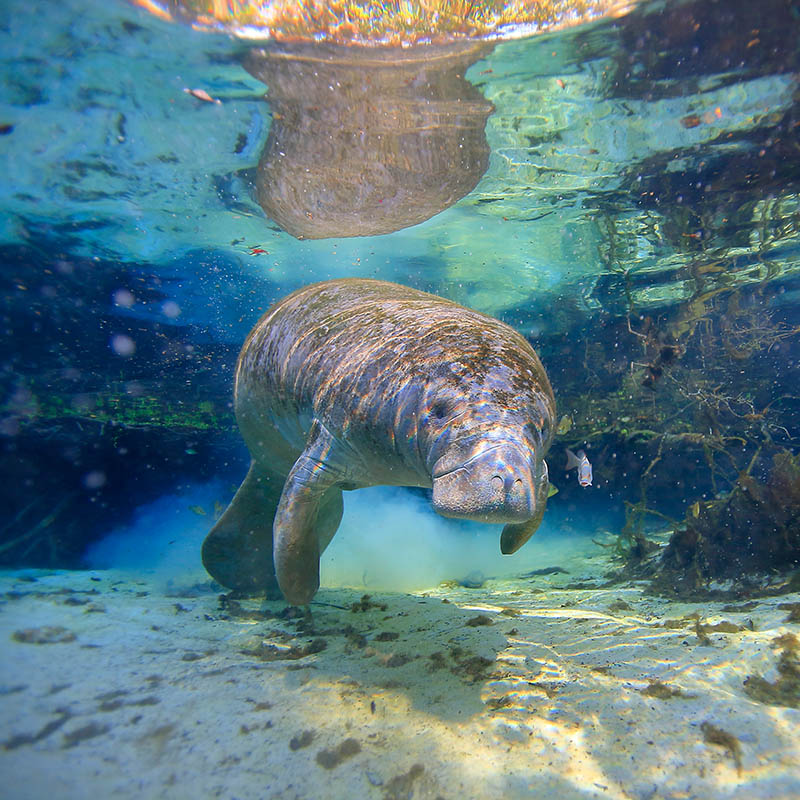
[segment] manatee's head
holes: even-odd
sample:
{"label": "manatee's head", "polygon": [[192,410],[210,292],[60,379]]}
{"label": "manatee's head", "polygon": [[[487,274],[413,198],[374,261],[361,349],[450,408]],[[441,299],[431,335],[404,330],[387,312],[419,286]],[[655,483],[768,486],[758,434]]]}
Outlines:
{"label": "manatee's head", "polygon": [[555,407],[552,391],[542,368],[536,358],[537,369],[522,377],[502,371],[481,380],[430,382],[426,398],[424,426],[428,465],[432,481],[434,510],[444,516],[505,524],[500,546],[503,553],[513,553],[528,540],[541,521],[549,491],[548,472],[544,458],[552,436]]}
{"label": "manatee's head", "polygon": [[443,516],[484,521],[494,523],[523,523],[534,517],[548,493],[548,475],[545,460],[537,457],[536,450],[504,432],[505,438],[499,441],[477,439],[464,442],[454,442],[436,463],[432,472],[434,509]]}

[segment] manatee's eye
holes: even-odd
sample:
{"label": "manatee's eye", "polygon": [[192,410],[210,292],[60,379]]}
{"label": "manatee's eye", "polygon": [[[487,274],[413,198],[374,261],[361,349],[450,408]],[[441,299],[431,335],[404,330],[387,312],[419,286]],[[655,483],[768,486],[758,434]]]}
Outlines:
{"label": "manatee's eye", "polygon": [[549,435],[549,429],[546,424],[545,424],[540,427],[532,422],[528,422],[525,426],[526,434],[532,438],[534,442],[542,442],[546,441]]}
{"label": "manatee's eye", "polygon": [[452,403],[446,400],[436,400],[431,407],[431,415],[437,419],[442,419],[446,417],[452,409]]}

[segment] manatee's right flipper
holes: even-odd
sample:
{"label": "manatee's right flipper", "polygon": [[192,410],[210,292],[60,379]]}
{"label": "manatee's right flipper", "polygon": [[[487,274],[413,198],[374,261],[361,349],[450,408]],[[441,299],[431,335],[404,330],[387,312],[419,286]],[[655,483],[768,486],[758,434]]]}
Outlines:
{"label": "manatee's right flipper", "polygon": [[287,601],[294,605],[304,605],[310,602],[319,587],[319,557],[338,527],[342,512],[341,487],[346,470],[344,459],[346,455],[323,425],[315,420],[311,427],[305,449],[297,460],[287,476],[274,521],[274,562],[278,583]]}
{"label": "manatee's right flipper", "polygon": [[224,586],[248,594],[260,594],[266,592],[268,598],[280,597],[273,562],[273,521],[283,486],[279,478],[262,470],[253,462],[242,484],[228,507],[207,536],[202,547],[202,558],[204,566],[214,579]]}

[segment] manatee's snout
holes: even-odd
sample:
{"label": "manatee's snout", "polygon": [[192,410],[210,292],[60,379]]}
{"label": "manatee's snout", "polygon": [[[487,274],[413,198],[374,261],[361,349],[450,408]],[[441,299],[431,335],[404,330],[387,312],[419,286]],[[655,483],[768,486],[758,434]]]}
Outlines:
{"label": "manatee's snout", "polygon": [[446,517],[462,518],[497,523],[519,523],[530,519],[535,514],[536,496],[531,455],[515,447],[497,446],[470,457],[464,464],[449,468],[445,462],[440,469],[433,469],[433,509]]}

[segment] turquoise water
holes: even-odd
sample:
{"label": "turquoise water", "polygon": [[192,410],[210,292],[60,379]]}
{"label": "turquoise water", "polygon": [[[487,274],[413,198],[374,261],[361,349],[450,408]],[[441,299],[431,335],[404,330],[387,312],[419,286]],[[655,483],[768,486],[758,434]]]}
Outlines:
{"label": "turquoise water", "polygon": [[[146,797],[545,797],[800,797],[797,741],[797,571],[800,560],[800,165],[798,96],[800,9],[788,1],[643,3],[623,17],[516,40],[371,53],[325,46],[267,46],[168,22],[123,2],[24,3],[8,1],[0,28],[0,154],[0,247],[4,334],[0,343],[0,565],[4,568],[1,614],[9,658],[0,682],[5,764],[15,781],[8,797],[76,797],[111,790]],[[308,283],[343,277],[378,278],[435,293],[499,319],[526,336],[541,358],[556,395],[558,432],[547,456],[553,494],[537,536],[513,557],[499,555],[499,527],[436,516],[427,489],[370,489],[346,494],[343,525],[323,559],[316,632],[330,641],[327,652],[298,650],[275,666],[262,647],[289,647],[304,629],[280,601],[249,600],[248,618],[232,614],[202,567],[199,547],[246,474],[249,458],[232,413],[236,357],[249,330],[274,302]],[[275,685],[261,700],[276,709],[259,743],[281,742],[261,767],[248,737],[226,720],[224,744],[176,723],[201,698],[205,733],[226,710],[217,704],[239,678],[233,651],[270,662]],[[172,686],[143,740],[128,706],[90,711],[88,699],[117,690],[133,695],[155,673]],[[345,697],[349,679],[368,719],[385,719],[387,727],[354,736],[362,750],[303,766],[299,755],[333,749],[362,723]],[[648,719],[641,692],[655,680],[696,698],[683,715],[669,699]],[[594,471],[591,487],[565,469],[566,449],[585,451]],[[207,685],[180,660],[189,652],[220,660]],[[369,625],[350,607],[366,592],[378,597]],[[319,729],[312,750],[286,742],[310,728]],[[86,614],[85,598],[115,614]],[[216,764],[212,783],[201,780],[204,762]],[[47,652],[64,653],[60,678]],[[424,763],[426,729],[437,754]],[[385,626],[381,601],[399,617]],[[241,682],[255,693],[260,672]],[[620,762],[623,750],[648,766]],[[470,763],[469,737],[481,741]],[[302,773],[293,786],[283,767]]]}

